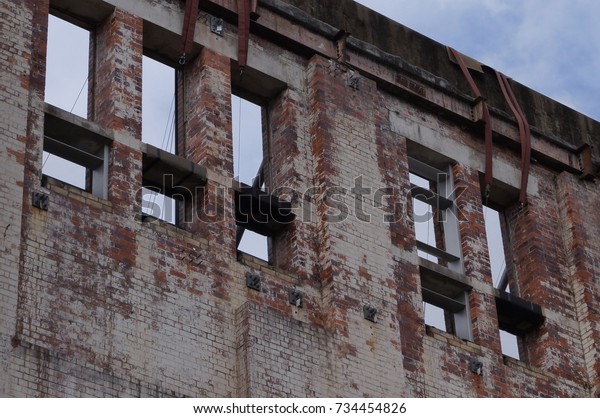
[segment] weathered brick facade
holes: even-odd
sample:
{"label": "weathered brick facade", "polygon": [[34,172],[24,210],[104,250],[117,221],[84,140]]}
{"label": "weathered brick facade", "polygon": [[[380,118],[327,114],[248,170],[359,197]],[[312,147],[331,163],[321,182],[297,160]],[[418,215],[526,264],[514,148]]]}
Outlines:
{"label": "weathered brick facade", "polygon": [[[491,68],[472,75],[491,109],[495,181],[488,196],[483,190],[484,153],[480,106],[446,48],[348,0],[336,2],[336,8],[317,0],[260,0],[257,20],[250,23],[248,66],[239,76],[236,0],[201,1],[192,51],[183,65],[179,61],[185,0],[8,0],[0,4],[0,172],[0,396],[375,396],[379,397],[502,396],[600,397],[600,190],[595,178],[600,160],[600,124],[514,82],[510,83],[531,127],[532,157],[525,206],[517,201],[522,170],[519,129]],[[291,202],[296,220],[270,233],[270,264],[236,250],[236,202],[241,188],[233,183],[232,90],[263,106],[266,191]],[[88,121],[44,103],[45,56],[49,12],[91,29]],[[415,160],[448,175],[455,190],[450,207],[457,219],[455,261],[428,263],[418,254],[409,171],[415,171]],[[177,158],[163,153],[153,160],[141,137],[142,54],[154,56],[177,69]],[[107,158],[92,158],[88,173],[106,164],[105,197],[42,175],[42,152],[49,129],[63,133],[73,147],[90,148],[81,135],[107,149]],[[194,212],[193,221],[174,225],[140,216],[140,188],[158,167],[174,167],[186,183],[198,178],[180,211]],[[504,236],[512,302],[492,285],[483,204],[494,206],[505,218]],[[425,325],[423,299],[432,292],[452,310],[461,299],[443,292],[460,287],[465,307],[453,310],[457,329],[446,332]],[[499,330],[506,316],[519,321],[522,307],[544,322],[523,329],[519,339],[520,361],[502,355]],[[48,196],[48,209],[32,205],[36,192]],[[212,17],[223,18],[223,34],[211,33]],[[246,286],[249,273],[260,276],[260,290]],[[435,235],[449,239],[450,223]],[[369,307],[377,309],[374,322],[366,319]],[[302,302],[289,301],[292,290],[299,293]]]}

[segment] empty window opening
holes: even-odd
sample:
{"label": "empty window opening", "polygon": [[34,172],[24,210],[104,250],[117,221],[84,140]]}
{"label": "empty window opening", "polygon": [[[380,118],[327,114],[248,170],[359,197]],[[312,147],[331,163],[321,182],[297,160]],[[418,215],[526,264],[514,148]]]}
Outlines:
{"label": "empty window opening", "polygon": [[108,153],[111,140],[105,137],[89,123],[83,119],[49,104],[45,104],[44,131],[42,170],[42,175],[54,178],[89,192],[98,197],[106,199],[108,192],[107,188],[108,178]]}
{"label": "empty window opening", "polygon": [[[89,54],[90,32],[82,28],[57,17],[49,14],[46,65],[45,101],[57,107],[87,119],[89,63]],[[42,174],[54,178],[82,189],[86,189],[86,168],[74,162],[66,160],[48,152],[43,152]]]}
{"label": "empty window opening", "polygon": [[443,171],[413,158],[409,158],[409,177],[411,184],[411,193],[413,201],[413,215],[420,269],[424,317],[425,324],[465,339],[472,339],[468,305],[468,292],[471,288],[462,272],[462,264],[458,226],[453,199],[452,179],[450,166],[445,166]]}
{"label": "empty window opening", "polygon": [[496,289],[501,285],[506,289],[505,282],[501,279],[506,278],[507,265],[506,267],[505,249],[501,226],[501,214],[490,207],[483,205],[486,233],[493,284]]}
{"label": "empty window opening", "polygon": [[[175,88],[175,69],[144,55],[142,65],[142,141],[155,147],[173,154],[177,154],[176,143],[176,111]],[[179,202],[153,189],[143,188],[142,195],[142,214],[176,225],[177,221],[177,212],[179,208]]]}
{"label": "empty window opening", "polygon": [[87,119],[89,64],[89,54],[90,32],[80,27],[54,16],[50,14],[48,26],[48,37],[46,63],[45,101],[55,106]]}
{"label": "empty window opening", "polygon": [[86,167],[49,153],[45,151],[43,153],[43,159],[44,163],[42,171],[43,175],[54,178],[83,190],[86,190]]}
{"label": "empty window opening", "polygon": [[178,225],[178,213],[177,215],[178,205],[176,200],[161,193],[157,190],[143,187],[142,190],[142,214],[146,217],[156,218],[174,225]]}
{"label": "empty window opening", "polygon": [[[483,205],[483,213],[485,222],[487,243],[488,247],[491,273],[494,288],[511,293],[511,287],[509,283],[508,268],[507,270],[505,240],[503,234],[502,222],[505,220],[503,212],[500,212],[487,205]],[[501,348],[504,355],[520,360],[519,345],[519,337],[505,330],[500,329]]]}
{"label": "empty window opening", "polygon": [[455,271],[462,272],[462,263],[460,255],[460,242],[458,234],[458,222],[456,218],[453,200],[452,180],[448,167],[443,171],[409,157],[411,191],[413,202],[413,217],[415,228],[418,255],[425,259],[449,268]]}
{"label": "empty window opening", "polygon": [[240,182],[250,185],[252,185],[263,160],[263,128],[262,123],[263,111],[262,107],[235,95],[232,95],[233,146],[234,160],[234,177],[238,178]]}
{"label": "empty window opening", "polygon": [[[263,128],[262,124],[264,108],[240,97],[232,94],[231,104],[232,106],[234,170],[234,176],[239,182],[264,191],[264,177],[260,172],[263,165]],[[238,226],[238,250],[259,258],[265,261],[269,261],[269,246],[271,241],[267,235],[259,234],[242,226]]]}
{"label": "empty window opening", "polygon": [[176,154],[176,115],[175,92],[175,69],[148,57],[144,55],[142,65],[142,141],[165,151]]}

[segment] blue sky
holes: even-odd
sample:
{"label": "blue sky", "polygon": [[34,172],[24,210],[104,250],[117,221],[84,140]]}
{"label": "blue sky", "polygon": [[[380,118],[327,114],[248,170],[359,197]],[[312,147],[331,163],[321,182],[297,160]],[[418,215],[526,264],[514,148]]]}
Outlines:
{"label": "blue sky", "polygon": [[451,46],[459,51],[501,71],[518,82],[569,106],[595,119],[600,121],[600,80],[598,76],[600,69],[600,2],[595,0],[367,0],[357,0],[362,4],[387,16],[443,44]]}

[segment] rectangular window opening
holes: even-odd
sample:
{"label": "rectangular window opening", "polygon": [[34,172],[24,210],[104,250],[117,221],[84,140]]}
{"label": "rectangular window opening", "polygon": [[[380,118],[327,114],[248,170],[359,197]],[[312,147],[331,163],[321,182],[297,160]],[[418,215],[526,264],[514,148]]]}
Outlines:
{"label": "rectangular window opening", "polygon": [[502,354],[519,360],[521,359],[519,351],[519,337],[504,330],[500,330],[501,346],[502,350]]}
{"label": "rectangular window opening", "polygon": [[435,168],[409,157],[409,179],[411,183],[411,191],[413,202],[413,217],[417,242],[417,252],[420,257],[456,271],[462,272],[462,264],[460,254],[460,243],[458,237],[458,222],[456,218],[454,204],[452,200],[452,183],[448,166],[445,171]]}
{"label": "rectangular window opening", "polygon": [[[535,312],[535,307],[531,306],[523,311],[523,301],[515,302],[520,299],[516,296],[514,283],[511,283],[512,273],[511,264],[507,265],[507,255],[509,251],[505,234],[507,230],[506,219],[502,206],[493,202],[487,202],[484,198],[483,213],[485,222],[487,243],[488,247],[491,273],[494,288],[500,290],[500,297],[496,299],[499,327],[502,354],[519,360],[523,359],[522,344],[522,336],[530,330],[535,328],[541,320],[541,314]],[[511,304],[511,300],[516,303],[515,305]]]}
{"label": "rectangular window opening", "polygon": [[[67,112],[72,113],[82,118],[88,118],[88,91],[90,32],[84,28],[50,14],[48,24],[48,37],[46,57],[45,102]],[[104,193],[89,183],[92,178],[92,170],[76,158],[67,158],[65,154],[76,155],[67,151],[61,138],[52,138],[45,132],[44,149],[42,160],[42,174],[56,179],[81,189],[90,191],[96,189],[94,194],[104,198]],[[57,150],[57,152],[47,152],[50,150]]]}
{"label": "rectangular window opening", "polygon": [[42,169],[43,176],[51,177],[84,190],[102,199],[107,199],[108,169],[108,153],[111,140],[103,135],[102,131],[97,129],[94,124],[57,107],[46,103],[45,106]]}
{"label": "rectangular window opening", "polygon": [[[415,225],[415,230],[417,241],[433,247],[438,247],[436,240],[436,227],[434,221],[434,211],[432,206],[414,197],[413,198],[413,217]],[[427,189],[431,188],[429,181],[413,173],[409,173],[411,184]],[[439,262],[438,258],[420,249],[417,250],[419,256],[435,263]]]}
{"label": "rectangular window opening", "polygon": [[[177,154],[177,114],[176,91],[176,73],[175,69],[145,55],[142,61],[142,141],[160,150],[173,154]],[[160,192],[172,185],[166,184],[160,184],[160,188],[142,188],[142,214],[144,220],[157,219],[178,226],[180,205],[181,202]],[[164,179],[172,178],[173,174],[165,171],[161,173]]]}
{"label": "rectangular window opening", "polygon": [[82,28],[50,14],[48,26],[48,37],[46,63],[45,102],[84,118],[88,116],[88,89],[90,32]]}
{"label": "rectangular window opening", "polygon": [[142,65],[142,141],[155,147],[173,154],[177,154],[176,136],[177,132],[176,97],[175,89],[176,83],[176,74],[175,69],[171,67],[144,55]]}
{"label": "rectangular window opening", "polygon": [[238,246],[238,250],[247,254],[251,255],[260,259],[268,262],[269,260],[268,237],[261,235],[250,230],[246,230]]}
{"label": "rectangular window opening", "polygon": [[[263,120],[267,109],[232,93],[231,99],[232,115],[234,170],[234,177],[241,183],[261,191],[265,191],[264,176],[262,172],[264,155],[263,150],[264,137]],[[269,256],[272,243],[267,232],[259,233],[243,226],[238,225],[238,250],[268,262],[273,258]]]}
{"label": "rectangular window opening", "polygon": [[461,338],[470,340],[472,336],[468,305],[468,292],[470,288],[463,272],[458,226],[453,199],[453,185],[450,166],[446,165],[441,169],[426,164],[413,158],[409,158],[409,176],[413,205],[413,216],[420,266],[424,316],[425,324],[455,335]]}

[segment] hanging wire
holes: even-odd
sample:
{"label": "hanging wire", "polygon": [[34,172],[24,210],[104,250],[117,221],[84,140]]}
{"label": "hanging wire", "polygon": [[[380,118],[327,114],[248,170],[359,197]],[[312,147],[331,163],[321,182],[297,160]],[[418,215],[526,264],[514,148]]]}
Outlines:
{"label": "hanging wire", "polygon": [[87,84],[89,80],[89,73],[79,92],[73,105],[70,110],[70,113],[72,113],[82,93],[84,88]]}
{"label": "hanging wire", "polygon": [[171,102],[167,118],[167,122],[165,128],[161,144],[161,148],[169,152],[170,143],[172,139],[172,131],[174,127],[175,121],[174,107],[175,103],[176,96],[174,92],[173,98]]}

